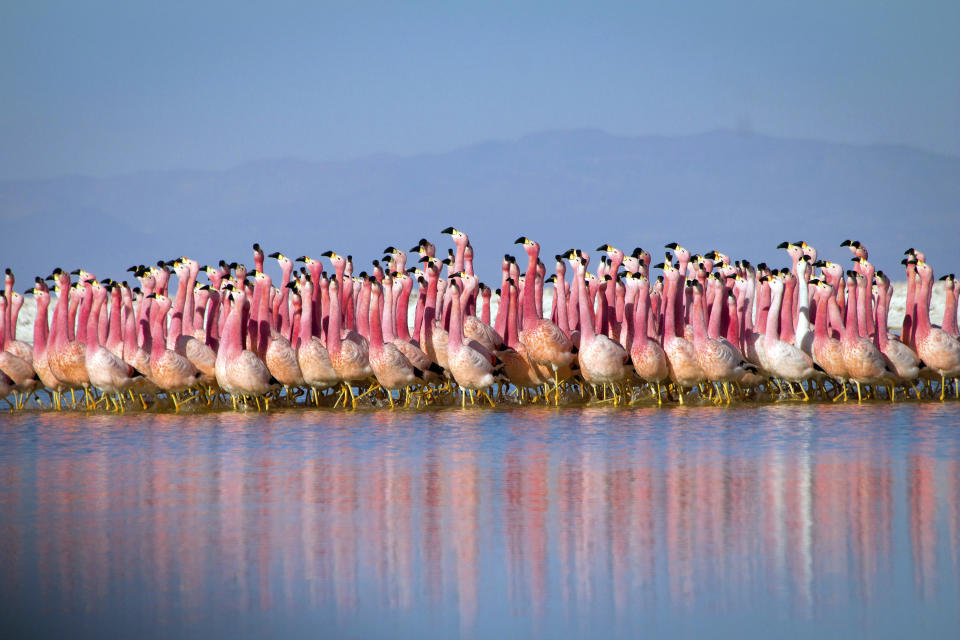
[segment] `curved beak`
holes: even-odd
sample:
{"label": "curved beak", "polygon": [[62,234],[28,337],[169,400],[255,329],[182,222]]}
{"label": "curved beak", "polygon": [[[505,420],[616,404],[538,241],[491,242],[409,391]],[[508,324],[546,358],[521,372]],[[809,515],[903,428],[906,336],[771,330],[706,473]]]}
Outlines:
{"label": "curved beak", "polygon": [[447,234],[452,235],[455,230],[452,226],[448,226],[448,227],[442,230],[441,233],[443,234]]}
{"label": "curved beak", "polygon": [[525,237],[522,236],[517,238],[514,242],[514,244],[524,244],[529,240]]}
{"label": "curved beak", "polygon": [[281,254],[279,253],[281,252],[274,252],[270,254],[269,253],[268,257],[273,258],[279,258]]}

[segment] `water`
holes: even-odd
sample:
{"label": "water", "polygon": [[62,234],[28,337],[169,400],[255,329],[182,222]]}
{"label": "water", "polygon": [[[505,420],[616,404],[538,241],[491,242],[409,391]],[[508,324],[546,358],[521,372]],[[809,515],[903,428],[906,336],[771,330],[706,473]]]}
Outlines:
{"label": "water", "polygon": [[957,637],[960,617],[960,403],[836,406],[787,404],[748,408],[439,410],[357,413],[306,411],[248,414],[88,416],[39,413],[0,417],[0,617],[9,635],[96,637],[623,637],[668,635],[724,637]]}

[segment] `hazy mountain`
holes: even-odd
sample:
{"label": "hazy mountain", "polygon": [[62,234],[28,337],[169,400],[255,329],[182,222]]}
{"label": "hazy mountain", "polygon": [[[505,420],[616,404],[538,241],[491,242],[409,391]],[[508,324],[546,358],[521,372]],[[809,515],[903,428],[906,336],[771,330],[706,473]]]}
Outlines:
{"label": "hazy mountain", "polygon": [[0,182],[0,212],[6,243],[2,263],[13,267],[24,285],[34,274],[48,274],[53,266],[85,267],[100,276],[121,277],[129,264],[188,254],[203,262],[226,258],[252,263],[250,245],[258,240],[266,250],[318,257],[326,248],[352,254],[364,269],[390,243],[407,249],[427,234],[445,250],[450,244],[438,232],[449,224],[467,231],[477,252],[481,277],[498,279],[500,255],[517,250],[511,243],[520,234],[539,239],[548,257],[573,245],[591,250],[607,241],[625,250],[642,245],[658,258],[664,244],[675,239],[696,252],[717,248],[733,256],[784,263],[788,258],[774,247],[782,240],[805,240],[820,248],[821,255],[847,261],[851,254],[837,245],[846,237],[863,240],[879,268],[897,272],[903,249],[914,245],[926,251],[938,274],[960,270],[955,248],[960,236],[960,158],[893,146],[860,146],[719,132],[677,137],[627,137],[586,130],[542,133],[515,140],[484,143],[441,154],[401,157],[382,155],[334,164],[285,159],[253,162],[225,171],[147,172],[100,179],[74,176],[45,180]]}

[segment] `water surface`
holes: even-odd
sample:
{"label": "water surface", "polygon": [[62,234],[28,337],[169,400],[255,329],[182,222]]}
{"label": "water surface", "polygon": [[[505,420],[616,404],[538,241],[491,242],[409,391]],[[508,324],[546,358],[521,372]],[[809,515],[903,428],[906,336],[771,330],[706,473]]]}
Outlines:
{"label": "water surface", "polygon": [[269,414],[133,415],[124,416],[35,413],[0,417],[0,619],[18,635],[86,637],[452,637],[625,637],[664,635],[762,637],[956,637],[960,620],[960,403],[832,406],[787,404],[744,408],[443,410],[350,413],[296,410]]}

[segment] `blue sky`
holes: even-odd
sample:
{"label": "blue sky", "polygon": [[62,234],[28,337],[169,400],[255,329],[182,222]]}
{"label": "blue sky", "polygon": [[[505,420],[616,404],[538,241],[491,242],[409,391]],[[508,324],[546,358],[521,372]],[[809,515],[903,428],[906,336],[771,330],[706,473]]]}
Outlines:
{"label": "blue sky", "polygon": [[311,159],[340,159],[381,152],[408,154],[443,150],[493,138],[510,138],[539,130],[594,127],[621,134],[682,134],[720,128],[745,128],[774,135],[867,143],[900,143],[960,156],[960,2],[723,2],[713,0],[664,3],[380,2],[50,2],[5,2],[0,17],[0,179],[74,174],[105,175],[149,169],[222,168],[265,157],[296,156]]}

